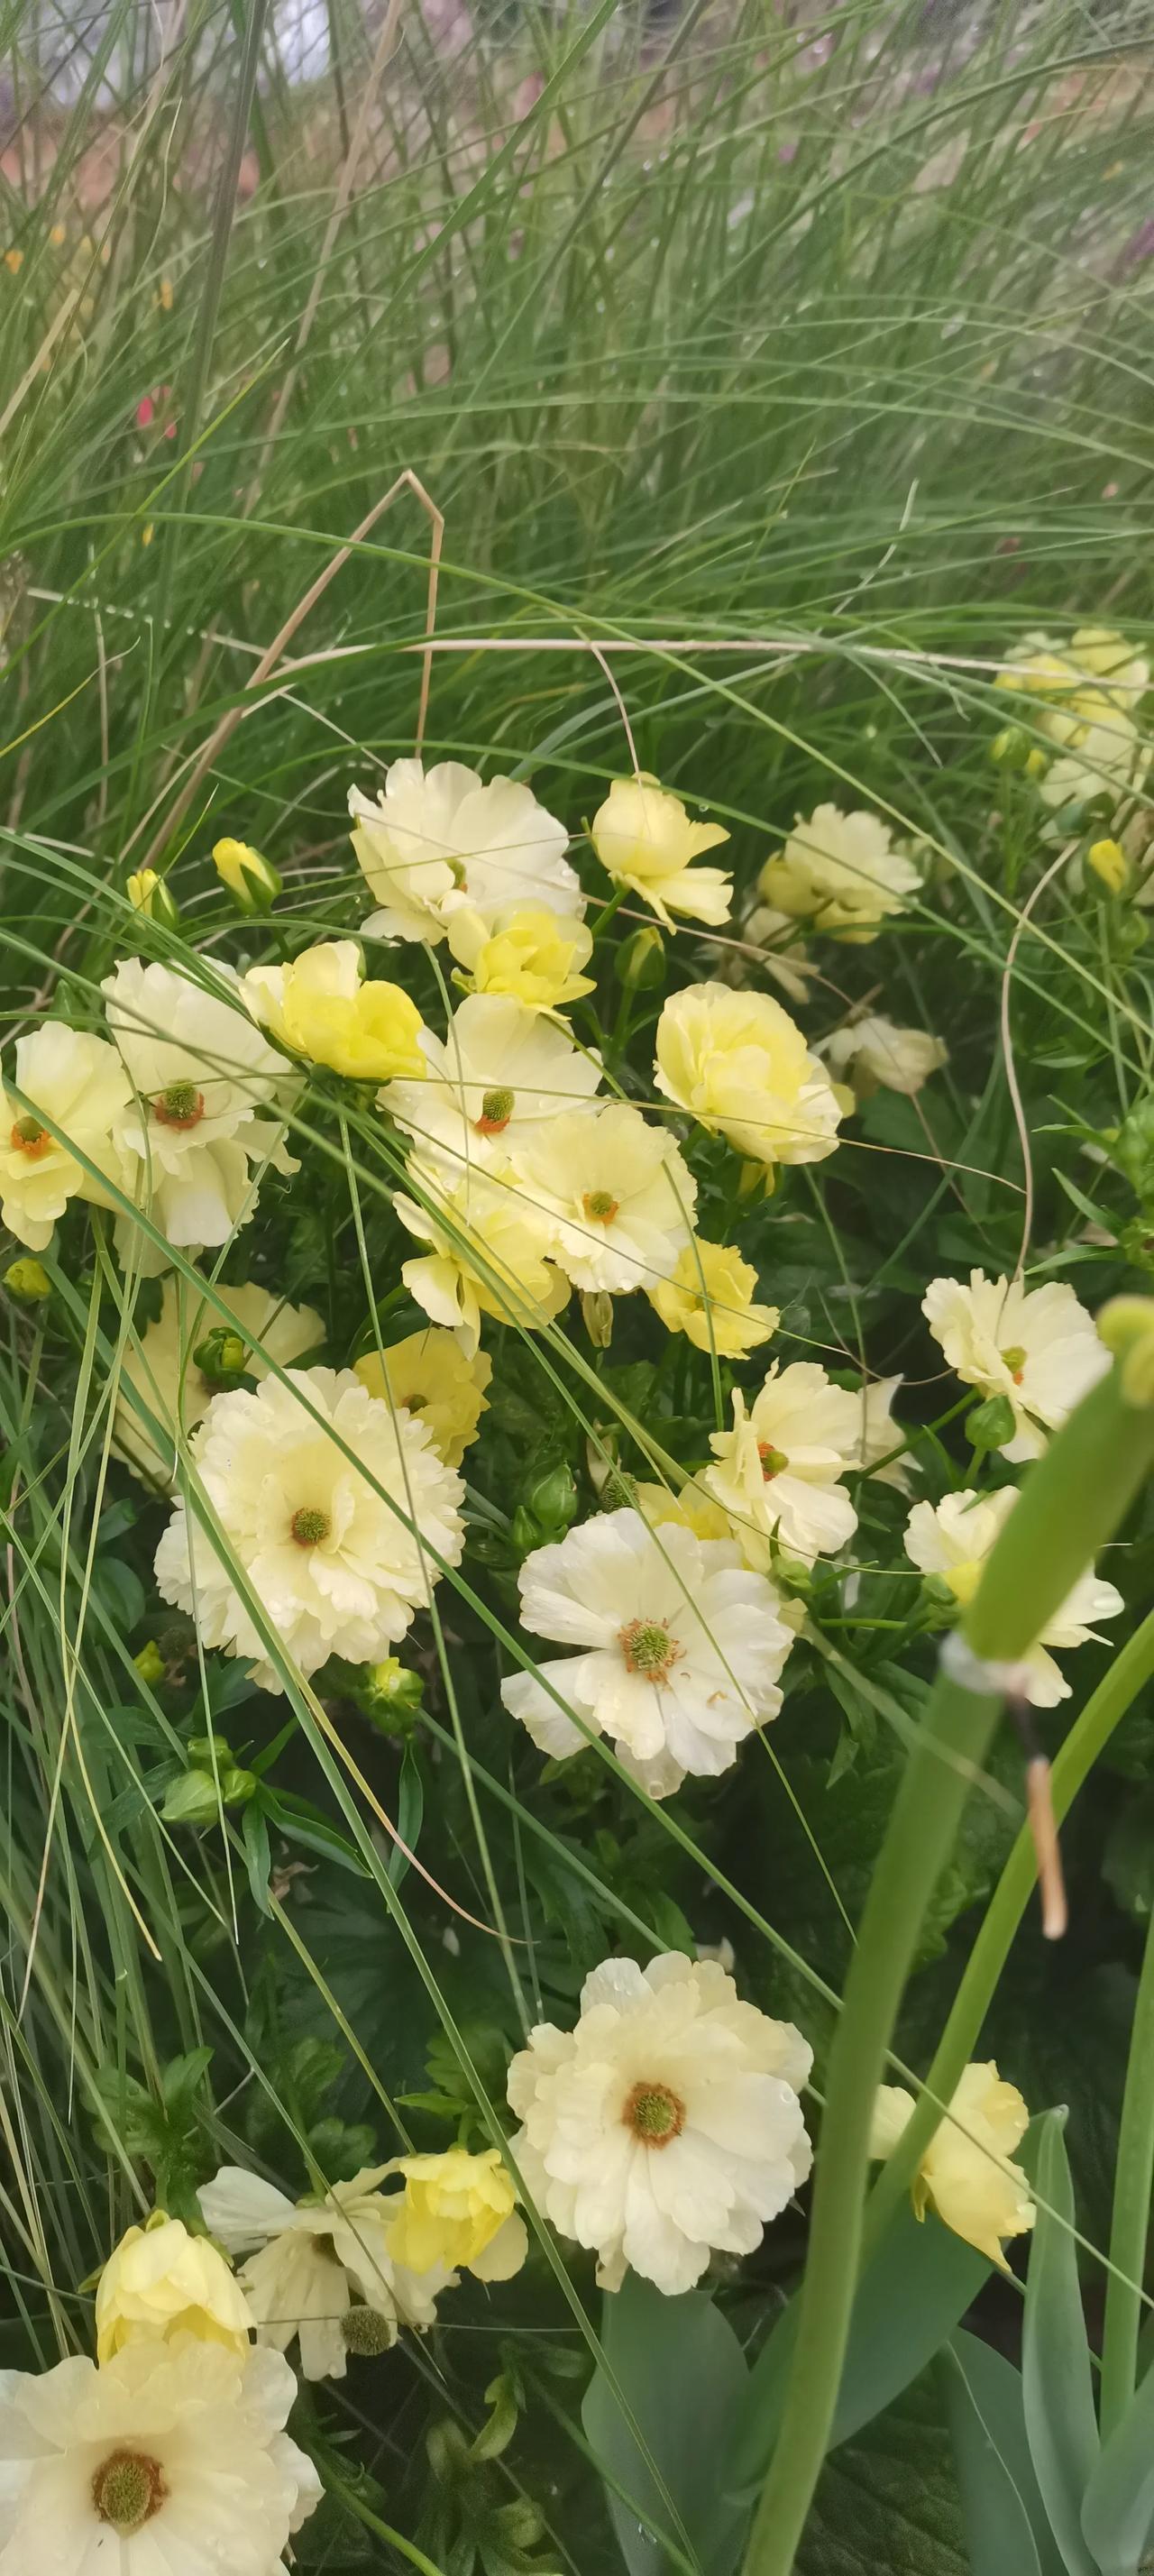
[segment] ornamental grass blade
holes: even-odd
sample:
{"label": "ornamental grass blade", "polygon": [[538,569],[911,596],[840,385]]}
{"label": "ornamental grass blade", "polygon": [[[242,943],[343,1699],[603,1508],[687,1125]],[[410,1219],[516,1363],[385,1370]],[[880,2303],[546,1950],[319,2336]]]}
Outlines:
{"label": "ornamental grass blade", "polygon": [[1048,2112],[1041,2123],[1036,2170],[1038,2205],[1029,2263],[1023,2329],[1023,2398],[1030,2453],[1041,2492],[1068,2576],[1100,2576],[1082,2530],[1082,2505],[1100,2456],[1090,2362],[1077,2268],[1073,2191],[1064,2137],[1065,2109]]}

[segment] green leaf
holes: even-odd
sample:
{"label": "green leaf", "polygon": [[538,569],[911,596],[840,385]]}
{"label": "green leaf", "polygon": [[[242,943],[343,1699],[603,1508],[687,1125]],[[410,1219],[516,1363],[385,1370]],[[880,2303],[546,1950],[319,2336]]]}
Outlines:
{"label": "green leaf", "polygon": [[1135,2571],[1148,2563],[1147,2554],[1154,2529],[1154,2371],[1148,2371],[1092,2470],[1083,2500],[1082,2531],[1101,2576],[1135,2576]]}
{"label": "green leaf", "polygon": [[[413,1744],[406,1744],[400,1774],[397,1816],[398,1840],[392,1843],[387,1864],[387,1873],[393,1885],[399,1887],[410,1866],[408,1852],[415,1852],[420,1834],[424,1809],[424,1782],[420,1759]],[[401,1848],[402,1844],[409,1846],[407,1851]]]}
{"label": "green leaf", "polygon": [[952,2451],[933,2374],[926,2374],[865,2431],[826,2462],[796,2559],[794,2576],[971,2576]]}
{"label": "green leaf", "polygon": [[[745,2509],[722,2496],[719,2470],[746,2387],[746,2368],[737,2336],[706,2293],[696,2291],[669,2298],[630,2272],[621,2290],[604,2298],[602,2332],[604,2349],[705,2576],[726,2576],[736,2562],[748,2518]],[[609,2512],[630,2576],[668,2576],[668,2554],[645,2524],[669,2535],[685,2556],[684,2540],[670,2528],[669,2505],[626,2422],[606,2376],[598,2368],[583,2400],[582,2419],[587,2438],[604,2472]]]}
{"label": "green leaf", "polygon": [[941,2356],[940,2373],[959,2484],[973,2576],[1061,2576],[1062,2567],[1033,2469],[1026,2430],[1021,2375],[1004,2356],[971,2334],[959,2330]]}
{"label": "green leaf", "polygon": [[1100,2450],[1073,2232],[1073,2191],[1063,2133],[1066,2113],[1060,2109],[1046,2113],[1040,2123],[1035,2179],[1038,2204],[1029,2262],[1023,2329],[1023,2396],[1030,2451],[1042,2497],[1069,2576],[1099,2576],[1082,2533],[1082,2504]]}
{"label": "green leaf", "polygon": [[[932,2213],[919,2223],[907,2201],[896,2214],[857,2290],[830,2449],[850,2439],[893,2402],[933,2359],[975,2299],[990,2270],[989,2260],[940,2223]],[[763,2479],[777,2434],[795,2336],[798,2303],[795,2298],[783,2314],[750,2376],[736,2446],[737,2492],[752,2496]]]}
{"label": "green leaf", "polygon": [[254,1901],[261,1913],[271,1915],[272,1909],[269,1890],[271,1871],[271,1856],[268,1824],[262,1801],[257,1796],[245,1807],[241,1822],[242,1837],[250,1887]]}

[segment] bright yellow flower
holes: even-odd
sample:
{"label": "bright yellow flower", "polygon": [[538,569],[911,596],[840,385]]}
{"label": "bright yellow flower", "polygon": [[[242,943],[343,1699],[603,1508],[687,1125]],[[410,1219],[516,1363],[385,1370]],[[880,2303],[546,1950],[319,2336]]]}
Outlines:
{"label": "bright yellow flower", "polygon": [[671,914],[678,913],[717,926],[729,916],[732,893],[732,878],[717,868],[695,868],[692,862],[730,838],[721,826],[691,822],[681,799],[662,789],[651,775],[643,774],[636,778],[615,781],[592,823],[591,836],[595,852],[608,873],[649,902],[661,921],[672,927]]}
{"label": "bright yellow flower", "polygon": [[282,889],[282,880],[276,868],[253,847],[233,838],[226,837],[216,841],[211,854],[219,875],[241,909],[249,914],[267,911]]}
{"label": "bright yellow flower", "polygon": [[383,1355],[373,1350],[355,1364],[355,1373],[372,1395],[388,1399],[424,1420],[447,1466],[460,1467],[466,1448],[476,1439],[481,1415],[487,1408],[486,1389],[493,1373],[490,1357],[479,1351],[468,1359],[451,1331],[430,1325],[387,1348]]}
{"label": "bright yellow flower", "polygon": [[226,2261],[207,2237],[192,2237],[182,2222],[156,2214],[145,2227],[131,2226],[102,2270],[96,2293],[97,2362],[104,2364],[127,2344],[144,2341],[165,2342],[180,2333],[244,2354],[249,2347],[252,2319],[243,2294]]}
{"label": "bright yellow flower", "polygon": [[476,993],[509,996],[529,1009],[551,1009],[573,1001],[594,990],[594,982],[581,972],[592,954],[592,934],[581,919],[541,909],[521,909],[501,916],[496,926],[470,908],[452,914],[447,922],[450,949],[467,974],[462,980]]}
{"label": "bright yellow flower", "polygon": [[[1029,2114],[1020,2091],[1000,2078],[994,2061],[967,2065],[949,2107],[916,2172],[910,2192],[918,2219],[931,2207],[943,2223],[1006,2271],[1003,2241],[1034,2227],[1035,2210],[1025,2172],[1009,2160],[1028,2126]],[[901,2087],[882,2086],[877,2094],[870,2154],[885,2159],[893,2152],[915,2108],[913,2097]]]}
{"label": "bright yellow flower", "polygon": [[286,967],[257,966],[244,977],[245,991],[256,1016],[278,1042],[350,1079],[383,1082],[401,1075],[421,1078],[426,1067],[419,1043],[423,1023],[416,1006],[400,987],[385,981],[361,982],[361,953],[355,940],[320,943],[305,951]]}
{"label": "bright yellow flower", "polygon": [[507,2280],[523,2267],[528,2248],[525,2225],[515,2211],[516,2190],[496,2148],[472,2155],[460,2146],[440,2153],[398,2158],[391,2169],[405,2176],[405,2194],[387,2237],[391,2259],[419,2276],[439,2265],[451,2270],[468,2269],[482,2280]]}
{"label": "bright yellow flower", "polygon": [[1123,891],[1130,873],[1129,863],[1119,842],[1111,838],[1103,838],[1093,843],[1087,853],[1087,863],[1112,893],[1118,894]]}
{"label": "bright yellow flower", "polygon": [[146,869],[128,876],[126,888],[129,899],[134,908],[146,914],[150,914],[153,898],[161,880],[155,870]]}
{"label": "bright yellow flower", "polygon": [[733,1248],[695,1238],[682,1249],[672,1275],[647,1291],[650,1303],[670,1332],[684,1332],[694,1347],[732,1358],[750,1351],[769,1338],[780,1323],[780,1310],[753,1302],[758,1274]]}
{"label": "bright yellow flower", "polygon": [[834,1150],[842,1111],[825,1067],[808,1049],[802,1032],[780,1004],[765,994],[735,991],[709,981],[674,994],[663,1007],[657,1029],[655,1078],[658,1090],[711,1130],[719,1130],[740,1153],[765,1165],[803,1163],[822,1159]]}

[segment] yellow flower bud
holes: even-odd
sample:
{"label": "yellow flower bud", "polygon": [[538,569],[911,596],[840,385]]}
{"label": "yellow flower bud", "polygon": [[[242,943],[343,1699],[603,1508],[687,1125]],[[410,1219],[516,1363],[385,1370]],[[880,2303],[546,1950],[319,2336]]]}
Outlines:
{"label": "yellow flower bud", "polygon": [[267,912],[282,890],[282,880],[277,869],[254,848],[235,839],[225,837],[213,846],[212,856],[219,875],[241,910],[248,914]]}
{"label": "yellow flower bud", "polygon": [[146,869],[128,876],[126,887],[127,896],[134,908],[146,916],[171,928],[175,927],[179,918],[178,906],[165,881],[155,870]]}
{"label": "yellow flower bud", "polygon": [[49,1298],[52,1292],[52,1284],[40,1261],[30,1258],[18,1258],[3,1273],[3,1284],[10,1296],[22,1303],[37,1304]]}
{"label": "yellow flower bud", "polygon": [[468,2269],[484,2280],[505,2280],[521,2269],[528,2251],[525,2226],[515,2212],[515,2189],[496,2148],[474,2155],[459,2147],[440,2153],[397,2159],[393,2169],[406,2177],[403,2202],[389,2232],[388,2251],[393,2261],[420,2275],[441,2264],[447,2269]]}
{"label": "yellow flower bud", "polygon": [[245,2297],[224,2258],[207,2237],[192,2237],[182,2222],[157,2212],[145,2227],[130,2227],[101,2273],[95,2303],[98,2363],[105,2363],[127,2344],[144,2341],[165,2342],[180,2333],[242,2353],[248,2351],[252,2319]]}
{"label": "yellow flower bud", "polygon": [[1130,872],[1129,863],[1121,846],[1116,840],[1107,837],[1094,842],[1087,851],[1087,863],[1112,893],[1120,894],[1126,885]]}

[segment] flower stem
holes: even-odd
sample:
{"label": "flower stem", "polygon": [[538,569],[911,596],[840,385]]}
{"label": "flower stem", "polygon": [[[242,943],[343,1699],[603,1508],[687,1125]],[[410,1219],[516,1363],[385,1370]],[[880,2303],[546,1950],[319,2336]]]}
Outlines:
{"label": "flower stem", "polygon": [[1154,1908],[1150,1916],[1133,2022],[1117,2152],[1110,2244],[1111,2270],[1107,2277],[1100,2392],[1101,2435],[1104,2443],[1117,2425],[1135,2391],[1142,2302],[1142,2287],[1154,2176]]}
{"label": "flower stem", "polygon": [[[983,1763],[998,1721],[1002,1698],[940,1674],[899,1790],[863,1917],[830,2059],[809,2246],[789,2390],[778,2442],[753,2524],[745,2576],[790,2576],[827,2446],[837,2399],[862,2246],[864,2199],[874,2098],[925,1911],[948,1856],[968,1790],[965,1768]],[[1135,1368],[1128,1352],[1073,1413],[1025,1484],[996,1544],[962,1628],[966,1644],[977,1658],[1009,1664],[1025,1654],[1116,1524],[1154,1462],[1154,1403],[1135,1392]]]}

